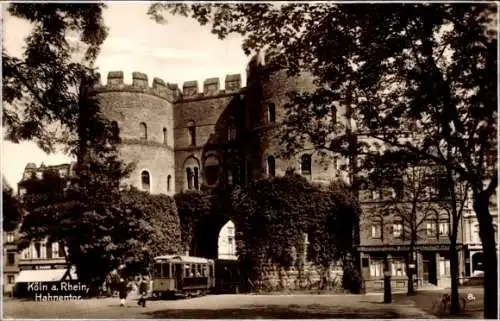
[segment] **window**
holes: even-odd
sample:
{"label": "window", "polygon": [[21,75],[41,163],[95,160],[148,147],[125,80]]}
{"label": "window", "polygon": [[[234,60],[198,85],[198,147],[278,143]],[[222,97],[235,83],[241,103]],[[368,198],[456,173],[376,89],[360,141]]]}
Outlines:
{"label": "window", "polygon": [[120,129],[119,131],[118,123],[116,121],[112,121],[111,124],[111,132],[113,141],[115,141],[115,142],[119,140],[119,135]]}
{"label": "window", "polygon": [[193,172],[191,168],[187,168],[186,171],[186,176],[188,185],[188,189],[191,190],[193,187]]}
{"label": "window", "polygon": [[334,105],[334,108],[333,106],[331,110],[332,116],[331,114],[332,120],[332,124],[334,124],[334,126],[337,122],[337,109]]}
{"label": "window", "polygon": [[380,260],[372,260],[370,266],[370,276],[375,277],[381,277],[383,274],[383,270],[384,270],[383,266],[384,266],[383,262]]}
{"label": "window", "polygon": [[372,238],[381,238],[381,224],[379,223],[374,223],[376,224],[372,224],[371,229],[371,234]]}
{"label": "window", "polygon": [[7,265],[15,265],[15,253],[13,252],[8,252],[7,255]]}
{"label": "window", "polygon": [[63,257],[64,255],[61,256],[60,254],[60,250],[59,243],[57,242],[53,242],[52,245],[52,254],[53,258]]}
{"label": "window", "polygon": [[275,109],[275,105],[274,103],[270,103],[268,106],[268,119],[269,123],[274,123],[276,120]]}
{"label": "window", "polygon": [[151,192],[150,191],[150,176],[148,171],[144,170],[141,174],[141,187],[143,191]]}
{"label": "window", "polygon": [[191,126],[189,127],[188,128],[189,144],[192,146],[196,146],[196,128],[195,126]]}
{"label": "window", "polygon": [[197,191],[199,188],[199,174],[198,170],[199,171],[198,167],[195,167],[194,170],[194,187]]}
{"label": "window", "polygon": [[148,137],[147,136],[147,125],[143,122],[141,122],[140,125],[140,140],[143,141],[147,141]]}
{"label": "window", "polygon": [[404,261],[400,260],[393,260],[392,264],[392,275],[395,276],[404,276],[405,274],[405,266]]}
{"label": "window", "polygon": [[372,190],[372,198],[373,200],[377,200],[380,199],[380,191],[376,190]]}
{"label": "window", "polygon": [[447,222],[440,222],[439,225],[439,235],[448,235],[449,229],[449,223]]}
{"label": "window", "polygon": [[449,259],[441,258],[439,263],[440,275],[441,276],[450,276],[450,261]]}
{"label": "window", "polygon": [[15,282],[15,276],[11,275],[9,275],[8,278],[8,284],[14,284]]}
{"label": "window", "polygon": [[393,236],[397,238],[400,237],[402,237],[403,231],[403,225],[400,223],[396,223],[394,224],[393,225]]}
{"label": "window", "polygon": [[7,242],[9,243],[13,243],[15,239],[15,234],[12,232],[8,232],[7,235]]}
{"label": "window", "polygon": [[49,247],[49,244],[46,244],[46,257],[47,259],[51,259],[53,257],[52,248],[52,243]]}
{"label": "window", "polygon": [[481,243],[479,232],[479,224],[474,224],[472,231],[472,242],[475,243]]}
{"label": "window", "polygon": [[171,175],[168,175],[167,180],[167,191],[170,192],[171,188]]}
{"label": "window", "polygon": [[301,156],[301,171],[302,175],[311,175],[311,155],[307,154]]}
{"label": "window", "polygon": [[34,245],[35,251],[36,255],[35,253],[35,258],[41,258],[41,244],[40,242],[36,242]]}
{"label": "window", "polygon": [[165,144],[166,146],[167,142],[167,129],[165,128],[163,128],[163,144]]}
{"label": "window", "polygon": [[439,178],[437,181],[438,195],[440,199],[445,198],[447,198],[451,196],[451,189],[446,178]]}
{"label": "window", "polygon": [[430,236],[435,237],[436,235],[437,230],[436,229],[436,223],[434,222],[429,222],[427,223],[426,224],[426,232],[427,236]]}
{"label": "window", "polygon": [[369,267],[369,258],[364,257],[363,259],[362,257],[362,267],[365,268]]}
{"label": "window", "polygon": [[268,156],[267,159],[267,172],[268,176],[273,177],[275,176],[275,158],[272,156]]}
{"label": "window", "polygon": [[58,245],[59,253],[59,257],[63,257],[67,256],[65,254],[66,251],[64,246],[62,245],[64,244],[60,244]]}
{"label": "window", "polygon": [[236,139],[236,128],[234,124],[231,124],[228,129],[228,141],[232,141]]}

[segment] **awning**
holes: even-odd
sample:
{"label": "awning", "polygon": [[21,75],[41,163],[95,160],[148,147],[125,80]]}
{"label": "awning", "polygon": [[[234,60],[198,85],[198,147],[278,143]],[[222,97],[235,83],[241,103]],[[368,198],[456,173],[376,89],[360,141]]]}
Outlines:
{"label": "awning", "polygon": [[[49,269],[45,270],[22,270],[19,274],[16,279],[16,283],[35,282],[57,282],[62,280],[66,273],[67,269]],[[73,280],[78,279],[74,270],[71,271],[71,276]]]}

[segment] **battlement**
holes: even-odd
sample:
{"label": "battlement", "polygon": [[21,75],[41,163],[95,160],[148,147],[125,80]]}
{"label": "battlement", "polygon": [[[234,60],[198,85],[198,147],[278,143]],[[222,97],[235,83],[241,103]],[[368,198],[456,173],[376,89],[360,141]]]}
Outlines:
{"label": "battlement", "polygon": [[166,82],[159,78],[154,77],[151,86],[149,86],[148,76],[146,74],[139,72],[132,72],[132,84],[124,84],[124,75],[123,71],[110,71],[108,73],[106,86],[102,84],[100,74],[97,75],[96,83],[94,89],[97,93],[112,91],[135,92],[139,92],[152,95],[172,101],[178,100],[182,94],[178,88],[177,84],[164,83]]}
{"label": "battlement", "polygon": [[242,89],[241,84],[241,74],[232,74],[230,75],[226,75],[225,80],[225,89],[220,89],[220,78],[208,78],[203,81],[203,85],[202,92],[199,92],[198,84],[197,80],[183,82],[182,99],[188,100],[200,98],[217,96],[227,94],[237,93]]}
{"label": "battlement", "polygon": [[109,71],[107,77],[107,82],[104,86],[102,82],[101,75],[97,74],[94,90],[99,93],[111,91],[138,92],[154,95],[168,100],[174,102],[178,101],[204,98],[217,96],[227,94],[238,93],[241,89],[241,74],[236,74],[226,75],[225,80],[225,90],[220,89],[220,78],[208,78],[203,81],[203,91],[199,92],[197,80],[184,82],[181,91],[177,84],[170,84],[159,78],[154,78],[150,87],[149,85],[148,76],[140,72],[132,72],[132,84],[124,84],[124,71]]}

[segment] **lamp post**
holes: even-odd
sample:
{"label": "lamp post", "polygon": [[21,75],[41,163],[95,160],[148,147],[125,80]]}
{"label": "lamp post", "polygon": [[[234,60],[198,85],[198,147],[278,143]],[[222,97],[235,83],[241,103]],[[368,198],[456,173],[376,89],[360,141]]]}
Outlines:
{"label": "lamp post", "polygon": [[391,272],[387,266],[386,269],[384,271],[384,303],[389,304],[387,303],[392,303],[391,281]]}

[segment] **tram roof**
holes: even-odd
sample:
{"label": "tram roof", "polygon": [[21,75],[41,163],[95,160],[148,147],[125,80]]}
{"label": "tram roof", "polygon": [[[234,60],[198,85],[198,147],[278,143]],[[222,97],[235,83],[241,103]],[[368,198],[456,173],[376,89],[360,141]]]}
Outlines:
{"label": "tram roof", "polygon": [[195,263],[199,264],[204,263],[213,263],[213,260],[205,258],[192,256],[172,255],[165,255],[161,256],[158,256],[154,258],[155,262],[157,260],[161,260],[174,261],[186,263]]}

